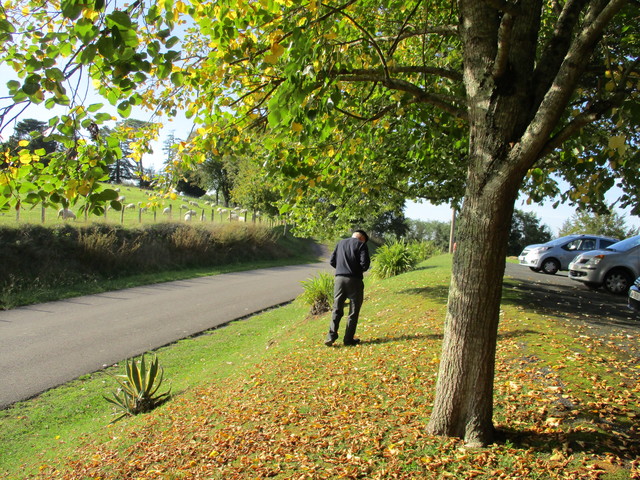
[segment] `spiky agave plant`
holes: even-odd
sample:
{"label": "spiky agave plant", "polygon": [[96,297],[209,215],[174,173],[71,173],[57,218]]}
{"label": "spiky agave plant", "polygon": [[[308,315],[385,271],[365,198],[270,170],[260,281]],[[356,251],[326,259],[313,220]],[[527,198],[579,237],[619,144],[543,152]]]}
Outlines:
{"label": "spiky agave plant", "polygon": [[103,396],[106,400],[122,410],[122,414],[112,421],[112,423],[117,421],[128,415],[134,415],[150,411],[170,398],[170,389],[166,392],[156,395],[161,386],[163,379],[163,369],[159,367],[158,358],[154,355],[152,360],[148,366],[143,353],[138,363],[135,358],[125,360],[125,375],[117,375],[113,376],[119,385],[118,390],[111,392],[113,397]]}

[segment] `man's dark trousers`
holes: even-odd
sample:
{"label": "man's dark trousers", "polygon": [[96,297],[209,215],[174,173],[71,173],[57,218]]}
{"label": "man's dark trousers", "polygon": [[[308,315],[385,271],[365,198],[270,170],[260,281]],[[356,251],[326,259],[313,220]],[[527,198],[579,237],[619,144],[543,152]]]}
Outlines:
{"label": "man's dark trousers", "polygon": [[334,341],[338,336],[339,325],[344,313],[344,309],[346,300],[350,300],[348,317],[343,342],[348,344],[353,342],[357,326],[359,314],[363,302],[364,294],[364,284],[363,279],[357,277],[343,276],[339,275],[335,276],[334,291],[334,306],[332,316],[332,321],[330,327],[329,335]]}

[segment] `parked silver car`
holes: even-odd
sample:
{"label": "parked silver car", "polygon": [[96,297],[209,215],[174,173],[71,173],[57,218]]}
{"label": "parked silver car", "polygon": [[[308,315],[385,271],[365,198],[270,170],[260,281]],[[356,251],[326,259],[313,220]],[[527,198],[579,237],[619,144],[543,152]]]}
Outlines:
{"label": "parked silver car", "polygon": [[578,235],[571,235],[558,238],[546,243],[530,245],[526,246],[518,258],[521,265],[528,266],[532,271],[554,274],[561,270],[567,270],[570,263],[578,254],[597,249],[603,249],[617,242],[618,239],[603,236],[582,234]]}
{"label": "parked silver car", "polygon": [[589,252],[579,255],[569,266],[569,278],[583,283],[591,288],[598,288],[602,286],[611,293],[625,294],[634,281],[640,274],[640,234],[614,244],[603,250]]}

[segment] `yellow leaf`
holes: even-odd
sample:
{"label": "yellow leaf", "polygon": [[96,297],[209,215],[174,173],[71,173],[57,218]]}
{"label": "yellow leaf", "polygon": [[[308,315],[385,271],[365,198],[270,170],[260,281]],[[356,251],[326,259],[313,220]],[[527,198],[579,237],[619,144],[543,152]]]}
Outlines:
{"label": "yellow leaf", "polygon": [[608,144],[609,148],[617,150],[620,155],[623,155],[626,150],[626,135],[619,135],[615,136],[609,138]]}
{"label": "yellow leaf", "polygon": [[285,49],[282,45],[276,43],[272,45],[270,50],[272,55],[276,57],[277,58],[281,56],[284,53]]}
{"label": "yellow leaf", "polygon": [[303,129],[303,125],[299,123],[295,122],[293,122],[292,125],[292,130],[297,133],[302,131]]}
{"label": "yellow leaf", "polygon": [[29,141],[27,140],[20,140],[18,144],[21,147],[25,147],[29,145]]}

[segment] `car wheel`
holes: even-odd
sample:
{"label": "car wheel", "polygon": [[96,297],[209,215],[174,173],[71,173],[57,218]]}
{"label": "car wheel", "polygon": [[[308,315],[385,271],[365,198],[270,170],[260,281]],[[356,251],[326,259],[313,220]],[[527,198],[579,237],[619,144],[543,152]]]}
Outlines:
{"label": "car wheel", "polygon": [[558,261],[552,258],[544,260],[541,266],[541,270],[546,274],[550,274],[552,275],[557,273],[560,268],[560,265]]}
{"label": "car wheel", "polygon": [[608,272],[604,278],[603,283],[605,289],[611,293],[616,294],[626,294],[631,285],[633,280],[630,275],[623,270],[613,270]]}
{"label": "car wheel", "polygon": [[540,272],[540,268],[533,267],[529,267],[531,271],[535,272],[537,272],[535,273]]}

